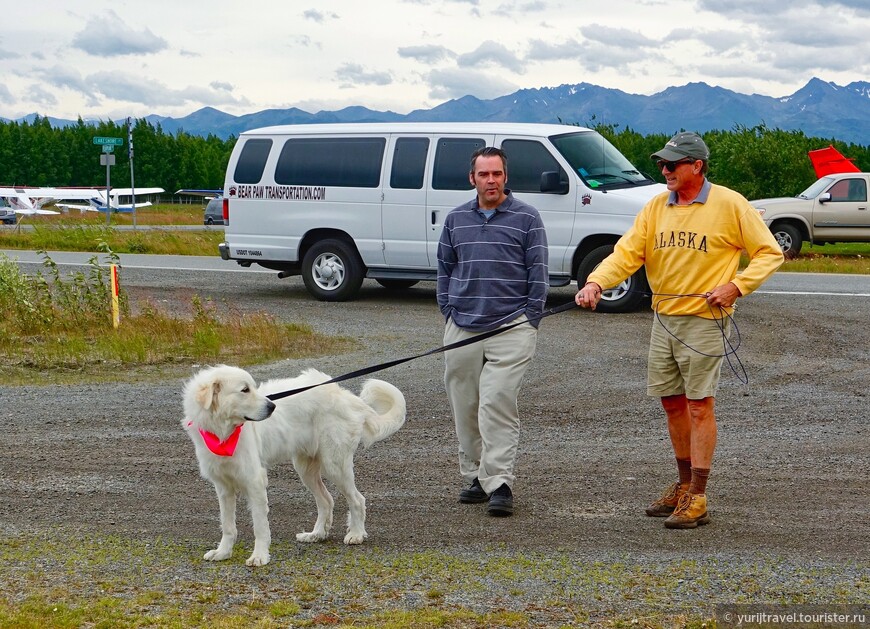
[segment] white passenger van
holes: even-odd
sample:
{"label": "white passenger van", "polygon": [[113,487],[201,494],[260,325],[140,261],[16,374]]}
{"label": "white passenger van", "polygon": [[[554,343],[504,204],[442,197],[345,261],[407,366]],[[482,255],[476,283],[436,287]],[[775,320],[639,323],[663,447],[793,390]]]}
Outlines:
{"label": "white passenger van", "polygon": [[[548,233],[550,285],[563,286],[576,279],[581,285],[626,230],[647,200],[665,189],[640,172],[599,133],[578,126],[506,123],[356,123],[277,126],[242,132],[229,161],[224,190],[225,241],[219,245],[221,257],[249,267],[252,263],[278,271],[279,278],[301,274],[308,291],[319,300],[338,301],[354,299],[364,278],[372,278],[385,287],[397,289],[436,279],[437,247],[445,216],[454,208],[472,199],[475,193],[468,177],[472,152],[484,146],[500,146],[508,155],[508,187],[520,199],[538,208]],[[597,309],[607,312],[634,310],[645,298],[639,291],[648,290],[643,268],[621,286],[607,293]]]}

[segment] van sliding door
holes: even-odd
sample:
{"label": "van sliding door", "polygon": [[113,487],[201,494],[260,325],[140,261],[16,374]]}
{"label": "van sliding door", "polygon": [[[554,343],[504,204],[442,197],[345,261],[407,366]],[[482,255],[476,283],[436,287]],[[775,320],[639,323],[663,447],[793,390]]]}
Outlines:
{"label": "van sliding door", "polygon": [[493,145],[494,135],[465,137],[459,134],[448,136],[438,136],[436,143],[436,148],[431,171],[431,181],[428,199],[428,245],[430,265],[437,269],[437,249],[444,221],[448,213],[455,208],[475,198],[476,192],[469,180],[471,154],[480,148]]}
{"label": "van sliding door", "polygon": [[381,214],[385,261],[388,266],[412,269],[429,269],[430,263],[426,247],[428,229],[425,181],[427,161],[431,138],[426,136],[391,136],[388,152],[391,156],[389,173],[384,186],[384,194]]}

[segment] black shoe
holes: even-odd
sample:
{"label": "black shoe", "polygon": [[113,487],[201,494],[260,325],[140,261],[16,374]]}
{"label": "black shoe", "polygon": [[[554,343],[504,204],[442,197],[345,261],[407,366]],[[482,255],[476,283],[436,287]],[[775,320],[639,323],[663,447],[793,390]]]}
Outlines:
{"label": "black shoe", "polygon": [[489,516],[504,517],[512,515],[513,511],[513,499],[510,487],[505,484],[503,484],[493,492],[489,498],[488,511]]}
{"label": "black shoe", "polygon": [[459,503],[472,504],[485,502],[488,500],[488,496],[481,486],[478,478],[475,478],[469,488],[461,490],[459,498]]}

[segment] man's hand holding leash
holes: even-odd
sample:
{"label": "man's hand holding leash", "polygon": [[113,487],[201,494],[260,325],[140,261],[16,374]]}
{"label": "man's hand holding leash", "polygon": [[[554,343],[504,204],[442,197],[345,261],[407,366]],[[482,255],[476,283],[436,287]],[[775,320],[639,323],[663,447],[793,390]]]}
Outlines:
{"label": "man's hand holding leash", "polygon": [[602,296],[602,288],[596,282],[587,282],[578,292],[575,297],[575,303],[579,306],[583,308],[595,309]]}
{"label": "man's hand holding leash", "polygon": [[732,281],[715,288],[706,295],[706,301],[712,307],[730,308],[734,305],[738,297],[742,296],[740,291]]}

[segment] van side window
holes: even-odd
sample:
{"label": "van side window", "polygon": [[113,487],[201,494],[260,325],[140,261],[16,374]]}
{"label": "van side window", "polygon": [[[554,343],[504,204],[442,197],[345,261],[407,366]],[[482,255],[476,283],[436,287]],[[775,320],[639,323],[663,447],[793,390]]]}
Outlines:
{"label": "van side window", "polygon": [[433,172],[432,187],[439,190],[471,190],[472,186],[469,180],[470,160],[474,151],[485,146],[484,139],[466,138],[442,138],[438,141]]}
{"label": "van side window", "polygon": [[525,140],[505,140],[501,147],[506,153],[508,160],[508,180],[507,187],[514,192],[541,193],[541,176],[543,172],[559,172],[559,181],[568,181],[567,174],[543,144],[537,141]]}
{"label": "van side window", "polygon": [[395,145],[390,183],[390,187],[394,189],[421,189],[423,185],[424,174],[429,145],[429,138],[398,138]]}
{"label": "van side window", "polygon": [[272,146],[272,139],[251,139],[246,142],[242,148],[235,170],[233,179],[234,183],[253,184],[259,183],[262,178],[264,168]]}
{"label": "van side window", "polygon": [[275,183],[286,185],[323,186],[377,188],[380,183],[386,140],[382,137],[362,137],[358,138],[302,138],[288,139],[283,147],[276,166]]}

